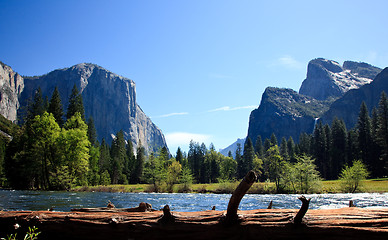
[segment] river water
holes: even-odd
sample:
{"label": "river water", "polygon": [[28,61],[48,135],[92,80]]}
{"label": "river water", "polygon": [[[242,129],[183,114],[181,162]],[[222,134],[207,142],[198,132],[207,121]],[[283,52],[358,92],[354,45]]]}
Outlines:
{"label": "river water", "polygon": [[[100,207],[105,207],[110,200],[117,208],[124,208],[137,207],[140,202],[151,203],[154,209],[162,209],[167,203],[173,211],[183,211],[188,212],[208,210],[215,206],[217,210],[226,210],[231,194],[202,194],[196,193],[192,194],[182,193],[171,194],[163,193],[118,193],[96,192],[61,192],[39,191],[28,191],[0,190],[0,210],[46,210],[52,208],[56,211],[69,211],[73,208]],[[374,207],[388,207],[388,193],[358,193],[354,194],[310,194],[304,195],[308,198],[312,198],[309,209],[341,208],[348,206],[351,199],[357,207],[369,208]],[[270,201],[273,201],[273,208],[284,209],[299,209],[301,205],[300,200],[296,199],[301,195],[289,194],[246,194],[241,202],[239,209],[243,210],[260,209],[267,208]]]}

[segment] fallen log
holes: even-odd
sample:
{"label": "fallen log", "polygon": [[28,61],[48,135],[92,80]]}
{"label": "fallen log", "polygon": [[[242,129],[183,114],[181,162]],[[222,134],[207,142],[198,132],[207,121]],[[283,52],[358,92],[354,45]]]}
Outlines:
{"label": "fallen log", "polygon": [[[317,210],[309,210],[304,217],[307,223],[301,227],[295,228],[289,223],[297,213],[298,209],[262,209],[237,212],[244,220],[237,224],[227,226],[220,224],[219,219],[225,215],[225,211],[219,211],[211,210],[199,212],[172,212],[174,221],[169,224],[160,223],[161,216],[164,216],[162,211],[144,212],[122,212],[118,213],[108,212],[63,212],[41,211],[0,211],[0,237],[4,237],[8,234],[17,232],[22,237],[29,227],[36,226],[40,232],[38,240],[51,239],[164,239],[283,239],[339,239],[343,240],[352,239],[388,239],[388,209],[384,208],[378,209],[353,208]],[[20,226],[15,231],[15,225]]]}
{"label": "fallen log", "polygon": [[114,206],[108,204],[108,206],[107,207],[93,208],[79,208],[71,209],[72,212],[111,212],[115,213],[122,212],[139,212],[156,211],[152,209],[152,205],[147,203],[141,202],[138,207],[130,208],[115,208]]}

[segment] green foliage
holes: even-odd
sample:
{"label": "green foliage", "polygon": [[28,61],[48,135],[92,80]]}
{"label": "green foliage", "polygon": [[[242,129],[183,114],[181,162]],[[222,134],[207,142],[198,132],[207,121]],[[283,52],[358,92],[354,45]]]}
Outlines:
{"label": "green foliage", "polygon": [[[39,236],[41,232],[38,232],[38,229],[34,226],[32,227],[28,227],[28,231],[25,235],[23,239],[24,240],[34,240],[38,239],[38,234]],[[17,240],[17,233],[9,235],[5,238],[1,238],[0,240]]]}
{"label": "green foliage", "polygon": [[321,180],[319,176],[319,172],[316,170],[316,166],[314,163],[314,159],[308,156],[304,155],[297,157],[297,162],[290,168],[294,168],[291,171],[293,172],[295,181],[296,189],[298,192],[303,193],[307,193],[317,191],[320,186],[320,184]]}
{"label": "green foliage", "polygon": [[63,114],[63,109],[61,101],[61,98],[57,87],[55,87],[54,91],[50,100],[47,111],[50,113],[52,113],[57,122],[60,127],[62,127],[64,123],[63,118],[64,112]]}
{"label": "green foliage", "polygon": [[283,179],[285,175],[284,172],[286,168],[285,167],[286,162],[285,162],[283,158],[280,154],[279,149],[277,145],[273,145],[275,146],[270,147],[265,154],[264,163],[264,167],[268,178],[275,183],[276,191],[278,193],[283,192],[285,187],[283,184]]}
{"label": "green foliage", "polygon": [[69,103],[67,111],[66,118],[69,119],[73,116],[74,116],[76,112],[80,113],[81,115],[82,120],[85,121],[85,111],[84,109],[82,96],[79,92],[76,86],[77,85],[74,85],[69,99]]}
{"label": "green foliage", "polygon": [[352,167],[346,166],[343,168],[339,177],[343,191],[353,193],[359,190],[361,184],[363,180],[365,180],[369,175],[369,174],[366,167],[362,161],[360,160],[354,160]]}

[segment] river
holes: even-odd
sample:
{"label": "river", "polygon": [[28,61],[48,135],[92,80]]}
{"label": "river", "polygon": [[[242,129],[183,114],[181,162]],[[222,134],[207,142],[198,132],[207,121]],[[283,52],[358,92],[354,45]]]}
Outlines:
{"label": "river", "polygon": [[[163,193],[119,193],[97,192],[62,192],[40,191],[30,191],[0,190],[0,210],[12,211],[15,210],[46,210],[52,208],[56,211],[69,211],[73,208],[94,207],[105,207],[110,200],[117,208],[125,208],[136,207],[141,202],[151,203],[154,209],[161,209],[164,205],[168,204],[173,211],[183,211],[188,212],[208,210],[215,206],[217,210],[226,210],[231,194],[203,194],[195,193],[191,194],[183,193],[175,193],[171,194]],[[348,206],[351,199],[357,207],[369,208],[372,207],[388,207],[388,193],[358,193],[354,194],[306,194],[306,198],[312,198],[309,209],[341,208]],[[260,209],[267,208],[270,201],[273,201],[273,208],[284,209],[296,209],[300,208],[301,202],[296,198],[301,195],[289,194],[246,194],[242,200],[239,209],[243,210]]]}

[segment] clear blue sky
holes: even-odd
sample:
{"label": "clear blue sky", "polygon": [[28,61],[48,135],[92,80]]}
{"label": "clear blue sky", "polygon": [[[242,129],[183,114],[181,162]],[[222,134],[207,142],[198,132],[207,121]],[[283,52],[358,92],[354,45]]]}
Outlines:
{"label": "clear blue sky", "polygon": [[22,75],[41,75],[58,68],[68,67],[83,62],[94,63],[136,82],[138,103],[144,111],[164,133],[172,154],[179,145],[186,151],[190,139],[208,145],[212,142],[217,149],[226,147],[237,139],[247,136],[250,111],[259,105],[262,94],[267,86],[284,87],[298,90],[305,76],[308,62],[312,59],[322,57],[341,62],[347,60],[364,61],[379,67],[388,67],[388,1],[357,1],[353,0],[345,1],[274,1],[174,0],[83,1],[22,1],[0,0],[0,59]]}

